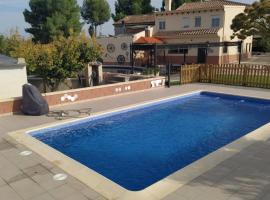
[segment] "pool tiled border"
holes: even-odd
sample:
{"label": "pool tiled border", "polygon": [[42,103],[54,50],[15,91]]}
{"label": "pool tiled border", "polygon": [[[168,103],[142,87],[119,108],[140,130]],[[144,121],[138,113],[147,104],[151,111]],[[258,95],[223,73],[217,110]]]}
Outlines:
{"label": "pool tiled border", "polygon": [[[143,190],[138,192],[132,192],[125,189],[115,183],[92,170],[52,148],[32,137],[27,133],[34,131],[68,123],[75,122],[82,119],[78,119],[74,120],[70,120],[60,123],[59,122],[41,126],[13,132],[8,134],[17,141],[25,145],[59,167],[61,168],[71,175],[77,178],[84,183],[109,199],[135,200],[140,199],[156,200],[161,199],[168,195],[202,174],[218,165],[220,163],[236,154],[246,147],[258,141],[264,141],[270,138],[270,123],[269,123],[223,147],[194,162],[191,164],[154,184]],[[105,115],[114,112],[119,112],[141,106],[146,106],[157,102],[169,100],[201,92],[201,90],[197,90],[197,91],[155,100],[116,109],[105,112],[100,112],[90,117],[96,117]]]}

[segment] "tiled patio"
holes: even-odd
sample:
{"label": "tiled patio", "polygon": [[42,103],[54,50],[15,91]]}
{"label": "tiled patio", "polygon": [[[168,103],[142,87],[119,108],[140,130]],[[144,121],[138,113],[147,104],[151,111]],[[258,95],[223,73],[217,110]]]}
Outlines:
{"label": "tiled patio", "polygon": [[[33,117],[18,115],[0,117],[0,200],[55,200],[59,199],[72,200],[82,200],[87,199],[100,200],[105,198],[70,175],[65,181],[57,181],[53,180],[53,175],[64,172],[53,164],[47,161],[40,156],[34,153],[29,156],[20,156],[20,152],[29,149],[17,143],[7,135],[8,132],[40,125],[56,121],[54,118],[49,118],[45,116],[39,117]],[[167,200],[252,200],[270,200],[270,141],[260,141],[248,147],[229,159],[190,182],[165,198]],[[94,113],[143,102],[166,97],[197,90],[203,90],[223,92],[235,94],[266,98],[270,99],[270,90],[203,84],[190,84],[192,85],[177,86],[169,89],[163,88],[111,97],[104,98],[55,108],[56,109],[77,109],[81,108],[92,107]]]}

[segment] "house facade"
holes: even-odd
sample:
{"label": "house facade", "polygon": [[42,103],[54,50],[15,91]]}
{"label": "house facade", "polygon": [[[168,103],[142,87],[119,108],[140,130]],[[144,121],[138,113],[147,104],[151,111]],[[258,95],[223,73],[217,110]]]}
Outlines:
{"label": "house facade", "polygon": [[[209,47],[196,46],[196,44],[221,43],[240,42],[238,38],[231,39],[233,32],[230,27],[235,16],[243,12],[248,5],[241,3],[223,0],[211,0],[202,2],[186,3],[181,6],[176,10],[171,11],[171,0],[165,0],[165,11],[161,12],[157,12],[152,15],[144,15],[128,16],[114,24],[115,30],[115,37],[98,38],[98,42],[104,47],[104,53],[103,58],[104,64],[128,65],[130,61],[130,45],[134,43],[154,43],[172,45],[176,44],[183,45],[187,44],[188,48],[168,48],[164,51],[158,52],[158,59],[157,64],[162,64],[169,63],[181,65],[182,64],[204,63],[215,64],[220,64],[238,62],[240,55],[242,59],[250,58],[252,49],[252,36],[244,40],[240,49],[238,45],[232,46],[228,45]],[[135,63],[136,66],[142,63],[147,63],[146,58],[150,56],[147,52],[144,58],[141,51],[136,57],[136,60],[140,59],[145,61]]]}
{"label": "house facade", "polygon": [[104,65],[120,65],[129,66],[130,64],[130,45],[142,37],[145,37],[145,31],[144,31],[134,34],[124,34],[113,36],[97,38],[97,43],[102,46],[103,50],[102,60]]}
{"label": "house facade", "polygon": [[[219,0],[211,0],[211,1],[188,3],[184,4],[174,11],[168,10],[164,12],[155,13],[155,18],[156,24],[154,28],[154,37],[158,37],[167,44],[188,44],[232,42],[240,41],[238,38],[231,39],[233,32],[230,27],[235,16],[244,11],[247,5],[242,3]],[[183,51],[186,54],[185,63],[202,63],[219,64],[237,62],[239,58],[240,50],[239,46],[224,46],[222,47],[218,47],[202,48],[198,47],[185,49],[171,49],[166,52],[166,57],[173,63],[183,64],[184,60]],[[252,37],[248,37],[246,40],[242,41],[241,56],[243,58],[248,58],[251,56],[252,44]]]}
{"label": "house facade", "polygon": [[[136,15],[128,16],[114,23],[114,29],[115,33],[114,36],[103,37],[97,38],[97,42],[102,46],[103,50],[102,60],[104,65],[119,65],[130,66],[130,45],[136,41],[140,38],[146,36],[147,31],[149,35],[153,35],[153,29],[155,25],[155,17],[154,13],[149,15]],[[138,60],[143,59],[143,55],[138,55]],[[140,63],[137,64],[140,65]]]}

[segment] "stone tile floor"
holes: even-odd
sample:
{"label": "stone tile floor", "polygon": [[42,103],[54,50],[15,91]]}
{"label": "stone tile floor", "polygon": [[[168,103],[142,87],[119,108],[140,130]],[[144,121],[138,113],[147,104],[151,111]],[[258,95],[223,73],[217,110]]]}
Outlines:
{"label": "stone tile floor", "polygon": [[[19,115],[12,115],[0,117],[0,200],[55,200],[59,199],[72,200],[101,200],[105,198],[70,175],[65,181],[56,181],[52,178],[56,174],[65,172],[35,153],[28,156],[21,156],[19,153],[28,149],[7,136],[8,132],[53,122],[55,119],[44,116],[40,117],[31,117]],[[166,200],[251,200],[270,200],[270,141],[258,142],[248,147],[236,155],[220,164],[163,199]],[[270,99],[270,91],[262,89],[231,87],[219,85],[192,84],[168,89],[164,88],[105,98],[94,100],[87,102],[58,107],[53,109],[78,109],[88,107],[92,107],[94,112],[98,112],[164,97],[197,90],[204,90],[226,92],[251,96],[257,96]]]}
{"label": "stone tile floor", "polygon": [[106,199],[74,178],[70,176],[64,181],[56,181],[52,178],[56,173],[65,173],[56,167],[55,166],[38,155],[34,153],[28,156],[21,156],[19,152],[26,150],[25,147],[11,141],[6,140],[5,138],[1,138],[0,141],[0,199],[3,200],[52,200],[60,199],[81,200],[99,200]]}

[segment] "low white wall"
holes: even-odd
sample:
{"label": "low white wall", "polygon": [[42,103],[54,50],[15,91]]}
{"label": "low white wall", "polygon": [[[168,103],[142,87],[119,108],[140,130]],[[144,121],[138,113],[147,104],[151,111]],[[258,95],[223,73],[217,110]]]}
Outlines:
{"label": "low white wall", "polygon": [[11,98],[18,97],[22,96],[22,84],[23,86],[26,82],[27,84],[27,77],[26,66],[9,66],[5,67],[1,66],[0,69],[0,99],[6,99]]}

